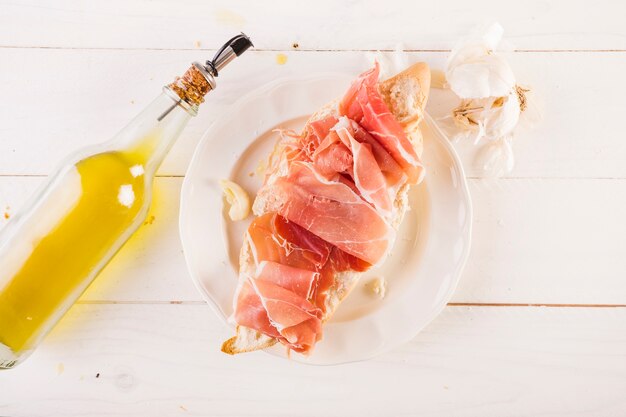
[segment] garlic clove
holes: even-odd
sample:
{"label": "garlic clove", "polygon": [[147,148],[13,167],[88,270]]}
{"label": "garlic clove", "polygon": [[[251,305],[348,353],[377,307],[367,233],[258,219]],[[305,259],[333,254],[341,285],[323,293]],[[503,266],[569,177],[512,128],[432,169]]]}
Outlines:
{"label": "garlic clove", "polygon": [[480,34],[474,34],[463,40],[453,49],[447,63],[446,76],[450,87],[460,98],[480,98],[506,96],[515,85],[515,78],[512,70],[504,58],[494,53],[500,42],[503,31],[502,27],[497,23],[492,25]]}
{"label": "garlic clove", "polygon": [[249,216],[251,207],[250,199],[246,191],[240,186],[234,182],[229,180],[224,179],[219,181],[221,187],[227,202],[230,204],[229,213],[230,220],[237,221],[242,220]]}
{"label": "garlic clove", "polygon": [[519,120],[521,110],[519,101],[517,97],[517,93],[513,90],[507,95],[503,97],[493,97],[478,99],[465,99],[453,110],[452,114],[455,125],[462,130],[476,132],[476,135],[471,135],[476,143],[483,137],[490,140],[497,140],[502,137],[511,135]]}
{"label": "garlic clove", "polygon": [[[492,139],[498,139],[502,137],[510,136],[518,123],[521,111],[516,92],[512,92],[505,97],[500,97],[492,102],[492,106],[489,113],[489,117],[485,119],[485,124],[486,128],[485,137]],[[496,100],[502,100],[500,105],[497,107],[494,106]]]}
{"label": "garlic clove", "polygon": [[496,178],[504,176],[510,173],[514,167],[514,156],[512,148],[512,136],[506,136],[498,140],[487,143],[478,151],[475,158],[475,162],[483,174],[487,177]]}
{"label": "garlic clove", "polygon": [[507,95],[511,89],[515,87],[515,78],[509,65],[502,57],[494,55],[485,55],[485,56],[466,61],[459,65],[448,69],[446,76],[451,89],[460,97],[465,98],[481,98],[494,96],[497,97]]}

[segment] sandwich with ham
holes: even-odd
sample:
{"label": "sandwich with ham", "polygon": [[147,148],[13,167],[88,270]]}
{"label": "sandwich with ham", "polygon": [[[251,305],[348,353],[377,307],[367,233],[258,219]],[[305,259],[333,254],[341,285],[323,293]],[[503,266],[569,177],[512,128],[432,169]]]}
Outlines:
{"label": "sandwich with ham", "polygon": [[426,64],[418,63],[389,79],[380,82],[378,64],[355,79],[343,97],[313,114],[299,135],[283,135],[272,152],[264,182],[253,203],[255,218],[247,230],[241,250],[238,287],[234,296],[234,320],[237,324],[236,335],[222,344],[222,352],[233,354],[263,349],[279,343],[298,353],[310,354],[323,335],[323,326],[354,287],[365,270],[384,262],[393,246],[397,230],[408,208],[408,189],[423,180],[425,172],[421,163],[422,139],[419,129],[430,87],[430,71]]}

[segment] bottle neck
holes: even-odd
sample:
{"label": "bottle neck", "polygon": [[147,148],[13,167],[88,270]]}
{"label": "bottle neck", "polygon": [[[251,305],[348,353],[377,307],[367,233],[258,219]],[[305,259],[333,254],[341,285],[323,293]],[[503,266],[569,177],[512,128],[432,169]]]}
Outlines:
{"label": "bottle neck", "polygon": [[114,140],[116,148],[125,153],[143,167],[147,173],[155,173],[168,152],[190,119],[197,114],[198,106],[204,102],[204,96],[215,87],[215,81],[212,75],[201,65],[194,62],[185,73],[163,89],[163,93],[160,95],[121,131]]}
{"label": "bottle neck", "polygon": [[175,94],[166,87],[163,92],[125,127],[116,136],[113,140],[113,148],[124,153],[132,160],[143,167],[146,172],[156,172],[170,149],[188,122],[196,113],[198,105],[190,105],[183,101]]}

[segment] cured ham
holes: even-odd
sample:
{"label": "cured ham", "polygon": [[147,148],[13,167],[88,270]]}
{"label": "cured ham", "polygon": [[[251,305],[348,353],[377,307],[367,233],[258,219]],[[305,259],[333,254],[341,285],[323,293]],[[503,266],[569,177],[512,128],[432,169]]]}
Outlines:
{"label": "cured ham", "polygon": [[239,325],[254,329],[270,337],[279,338],[281,337],[280,333],[274,325],[270,321],[266,310],[258,294],[257,294],[249,281],[249,278],[243,278],[238,288],[235,299],[234,318]]}
{"label": "cured ham", "polygon": [[345,118],[343,122],[357,141],[368,144],[372,152],[381,171],[385,177],[388,188],[395,190],[406,181],[407,177],[401,167],[377,140],[363,128],[355,122],[349,119]]}
{"label": "cured ham", "polygon": [[308,230],[317,236],[348,253],[371,264],[376,264],[385,259],[396,233],[377,211],[350,188],[341,182],[327,180],[316,172],[312,164],[296,161],[290,165],[288,174],[260,190],[256,200],[264,202],[263,211],[277,212],[282,216]]}
{"label": "cured ham", "polygon": [[274,262],[267,261],[263,261],[257,266],[256,280],[268,282],[277,285],[290,291],[302,298],[307,299],[311,297],[314,287],[314,285],[317,281],[319,276],[318,272],[311,271],[289,266]]}
{"label": "cured ham", "polygon": [[321,143],[326,137],[330,130],[337,122],[337,118],[332,114],[321,119],[310,122],[307,125],[301,139],[302,145],[301,147],[305,150],[306,155],[310,158],[319,147]]}
{"label": "cured ham", "polygon": [[308,352],[321,337],[321,319],[325,311],[326,298],[334,283],[335,273],[351,270],[361,271],[366,269],[369,265],[329,244],[306,230],[275,213],[269,213],[255,219],[250,226],[246,235],[247,243],[252,251],[257,266],[252,276],[244,274],[237,292],[234,319],[240,325],[255,329],[268,336],[276,338],[293,350],[299,352]]}
{"label": "cured ham", "polygon": [[340,112],[344,115],[358,123],[373,136],[389,153],[407,174],[411,183],[418,183],[422,179],[424,171],[420,161],[403,128],[390,111],[377,88],[379,73],[379,67],[377,63],[374,68],[364,73],[353,83],[340,104]]}
{"label": "cured ham", "polygon": [[281,337],[285,339],[289,347],[297,351],[306,351],[317,341],[321,338],[321,324],[322,312],[306,299],[278,285],[268,281],[252,279],[251,284],[258,296],[263,307],[266,311],[270,322],[278,331]]}
{"label": "cured ham", "polygon": [[[325,137],[313,153],[311,158],[317,172],[328,178],[332,178],[336,174],[349,175],[358,194],[368,202],[372,204],[387,218],[391,213],[390,187],[372,150],[372,145],[375,140],[370,136],[366,138],[367,133],[344,117],[327,131]],[[359,130],[363,141],[357,141],[352,135]],[[378,151],[389,156],[384,149],[378,149]],[[395,181],[399,182],[400,178],[396,176]],[[366,139],[371,139],[369,144]]]}
{"label": "cured ham", "polygon": [[241,286],[238,292],[234,317],[238,324],[258,330],[267,335],[278,339],[292,349],[299,352],[307,352],[321,337],[321,325],[322,311],[303,297],[269,280],[252,278],[248,277]]}
{"label": "cured ham", "polygon": [[341,289],[340,274],[360,272],[385,261],[395,239],[395,229],[390,225],[397,195],[404,185],[421,181],[423,170],[418,157],[399,122],[393,116],[378,90],[377,84],[379,69],[378,65],[364,73],[353,83],[336,108],[308,122],[300,135],[284,131],[271,157],[266,177],[254,203],[256,217],[247,230],[242,256],[250,255],[242,265],[239,283],[234,303],[234,319],[238,324],[276,339],[294,351],[308,353],[322,337],[322,322],[327,316],[330,297]]}
{"label": "cured ham", "polygon": [[312,155],[312,160],[318,172],[330,178],[335,174],[347,174],[352,172],[354,161],[353,153],[348,142],[348,145],[340,139],[339,135],[334,131],[330,131]]}
{"label": "cured ham", "polygon": [[269,261],[293,267],[314,271],[320,270],[327,262],[332,250],[332,245],[303,228],[292,222],[287,221],[284,217],[280,216],[276,213],[269,213],[256,218],[248,229],[246,236],[247,243],[251,249],[256,265],[260,264],[264,261]]}
{"label": "cured ham", "polygon": [[336,133],[345,147],[350,149],[352,156],[351,176],[361,197],[375,206],[378,211],[386,218],[391,217],[391,202],[385,178],[374,156],[370,144],[358,142],[347,129],[342,127]]}

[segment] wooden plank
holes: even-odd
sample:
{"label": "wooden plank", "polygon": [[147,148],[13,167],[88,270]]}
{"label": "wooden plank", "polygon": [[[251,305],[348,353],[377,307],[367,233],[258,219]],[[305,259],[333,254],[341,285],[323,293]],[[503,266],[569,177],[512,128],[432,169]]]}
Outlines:
{"label": "wooden plank", "polygon": [[626,49],[626,34],[623,23],[624,7],[620,1],[599,0],[590,8],[587,2],[559,0],[549,2],[531,0],[516,4],[494,0],[478,0],[466,3],[450,2],[416,2],[409,0],[390,1],[383,4],[370,0],[361,0],[344,3],[327,0],[301,3],[285,0],[273,1],[271,5],[251,0],[200,2],[172,2],[141,0],[86,3],[79,0],[58,0],[42,3],[35,0],[23,0],[18,2],[4,3],[0,15],[0,39],[4,46],[30,46],[96,48],[194,48],[199,42],[202,47],[217,48],[229,36],[242,30],[251,35],[259,49],[291,49],[294,42],[307,49],[362,49],[393,48],[400,42],[413,49],[446,49],[479,22],[500,21],[507,30],[507,35],[518,48],[529,49]]}
{"label": "wooden plank", "polygon": [[518,180],[510,179],[500,181],[472,180],[470,190],[474,207],[474,223],[471,252],[462,281],[454,297],[454,301],[518,303],[521,299],[526,303],[626,304],[626,292],[623,287],[626,262],[623,251],[626,246],[626,223],[622,219],[626,205],[625,180]]}
{"label": "wooden plank", "polygon": [[[464,303],[626,304],[626,292],[622,289],[626,265],[623,250],[626,246],[626,224],[623,220],[623,209],[626,205],[625,180],[559,180],[508,179],[499,181],[469,180],[474,207],[473,247],[463,276],[452,301]],[[142,227],[140,231],[119,254],[83,296],[83,300],[124,302],[151,301],[170,302],[202,300],[188,276],[178,236],[178,204],[182,178],[157,178],[153,223]],[[0,208],[10,207],[13,214],[42,179],[29,177],[0,177]],[[0,224],[5,221],[0,214]]]}
{"label": "wooden plank", "polygon": [[332,367],[307,366],[272,357],[261,352],[232,357],[219,353],[219,344],[230,332],[205,305],[77,305],[29,360],[13,370],[0,373],[0,414],[15,416],[142,415],[280,416],[295,415],[309,416],[330,415],[354,416],[387,415],[478,416],[533,415],[570,416],[583,410],[588,415],[617,416],[626,408],[626,342],[622,335],[626,321],[626,309],[449,307],[411,342],[373,360]]}
{"label": "wooden plank", "polygon": [[[5,115],[0,130],[0,175],[49,173],[60,159],[79,147],[100,142],[111,137],[160,91],[162,85],[184,71],[189,62],[210,56],[206,51],[147,51],[0,49],[0,82],[5,99],[0,104],[0,114]],[[620,53],[517,53],[510,56],[520,81],[534,88],[544,110],[544,120],[533,130],[520,130],[514,143],[517,165],[510,177],[521,178],[553,177],[560,178],[626,178],[626,150],[622,137],[622,115],[626,113],[626,103],[621,96],[625,86],[626,61]],[[277,65],[275,52],[252,52],[220,75],[218,88],[208,98],[198,117],[192,121],[160,169],[162,175],[183,175],[196,144],[212,121],[221,116],[234,101],[249,91],[267,82],[281,77],[302,76],[331,70],[357,73],[368,65],[363,52],[290,52],[286,65]],[[436,118],[447,114],[456,104],[450,92],[433,90],[429,110]],[[468,143],[457,143],[467,174],[475,178],[482,175],[474,159],[476,147]],[[446,53],[411,53],[411,60],[425,60],[435,67],[443,67]]]}

